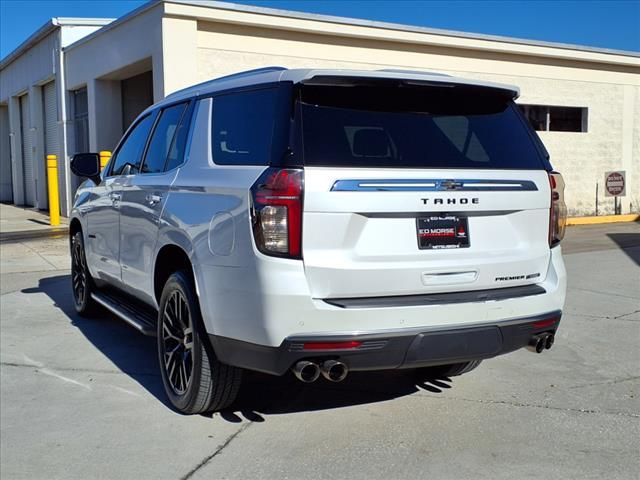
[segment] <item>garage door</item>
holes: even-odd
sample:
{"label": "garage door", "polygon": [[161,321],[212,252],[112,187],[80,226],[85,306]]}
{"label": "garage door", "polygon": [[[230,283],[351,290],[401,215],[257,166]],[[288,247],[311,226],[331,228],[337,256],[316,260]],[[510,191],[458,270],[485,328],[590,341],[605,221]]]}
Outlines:
{"label": "garage door", "polygon": [[35,193],[36,189],[34,173],[34,164],[32,148],[32,134],[30,130],[29,113],[29,102],[28,95],[24,95],[19,98],[20,118],[20,128],[22,153],[23,171],[24,193],[24,204],[27,206],[34,206],[36,197]]}
{"label": "garage door", "polygon": [[57,103],[57,97],[56,93],[55,82],[51,81],[43,86],[43,101],[44,123],[45,155],[54,154],[58,156],[58,171],[57,173],[61,199],[61,205],[65,194],[63,190],[65,185],[64,178],[64,173],[63,160],[60,155],[59,147],[58,126]]}

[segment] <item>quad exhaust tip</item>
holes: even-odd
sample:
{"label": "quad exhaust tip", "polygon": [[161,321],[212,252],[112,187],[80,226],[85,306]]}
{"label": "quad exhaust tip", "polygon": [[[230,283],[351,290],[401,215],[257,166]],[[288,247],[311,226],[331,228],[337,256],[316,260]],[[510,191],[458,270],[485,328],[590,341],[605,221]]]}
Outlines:
{"label": "quad exhaust tip", "polygon": [[554,334],[550,334],[546,336],[545,347],[547,350],[551,348],[553,346],[555,339],[555,338]]}
{"label": "quad exhaust tip", "polygon": [[348,367],[342,362],[334,360],[329,360],[324,362],[321,367],[321,372],[324,377],[328,380],[332,382],[339,382],[343,381],[346,377],[348,373]]}
{"label": "quad exhaust tip", "polygon": [[301,360],[296,363],[292,369],[292,371],[297,379],[305,383],[311,383],[316,381],[321,374],[328,380],[332,382],[340,382],[344,380],[348,373],[348,366],[342,362],[335,360],[329,360],[325,361],[320,365],[315,362],[307,360]]}
{"label": "quad exhaust tip", "polygon": [[545,349],[549,349],[553,346],[555,338],[554,333],[545,333],[536,335],[531,338],[527,347],[530,350],[537,353],[542,353]]}
{"label": "quad exhaust tip", "polygon": [[318,364],[310,361],[303,360],[296,363],[292,369],[293,372],[297,379],[305,383],[311,383],[315,381],[319,378],[320,374],[320,368]]}

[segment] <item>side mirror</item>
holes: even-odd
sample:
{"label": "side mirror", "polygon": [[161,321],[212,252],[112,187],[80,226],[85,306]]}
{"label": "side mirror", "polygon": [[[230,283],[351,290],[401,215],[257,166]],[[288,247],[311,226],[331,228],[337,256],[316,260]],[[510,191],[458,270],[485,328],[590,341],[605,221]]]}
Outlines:
{"label": "side mirror", "polygon": [[76,175],[82,177],[89,178],[95,181],[100,176],[100,161],[98,153],[80,153],[73,156],[70,166],[72,172]]}

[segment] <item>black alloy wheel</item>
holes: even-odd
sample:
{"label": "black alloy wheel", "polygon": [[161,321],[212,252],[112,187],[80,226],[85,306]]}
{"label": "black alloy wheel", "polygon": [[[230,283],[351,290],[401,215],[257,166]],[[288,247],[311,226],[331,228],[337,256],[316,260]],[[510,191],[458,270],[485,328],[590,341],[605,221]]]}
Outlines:
{"label": "black alloy wheel", "polygon": [[180,290],[174,290],[165,305],[162,315],[162,330],[163,356],[164,366],[169,384],[176,395],[183,395],[187,390],[192,378],[193,368],[193,325],[188,306]]}
{"label": "black alloy wheel", "polygon": [[95,313],[96,305],[95,301],[91,297],[91,293],[93,289],[93,283],[87,265],[82,232],[78,231],[73,235],[71,243],[71,271],[72,289],[75,309],[80,315],[89,316]]}
{"label": "black alloy wheel", "polygon": [[170,275],[164,286],[160,300],[157,325],[157,340],[159,365],[166,394],[174,408],[184,414],[198,414],[224,409],[234,401],[239,391],[242,375],[242,369],[224,364],[217,359],[202,320],[199,302],[190,271],[181,270]]}

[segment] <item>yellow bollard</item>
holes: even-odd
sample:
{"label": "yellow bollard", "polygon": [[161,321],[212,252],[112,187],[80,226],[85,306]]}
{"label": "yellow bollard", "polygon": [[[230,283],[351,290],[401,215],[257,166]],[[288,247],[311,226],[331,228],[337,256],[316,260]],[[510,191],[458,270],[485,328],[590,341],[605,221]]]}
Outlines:
{"label": "yellow bollard", "polygon": [[109,151],[101,151],[99,152],[100,164],[100,170],[103,171],[112,155],[113,154]]}
{"label": "yellow bollard", "polygon": [[59,191],[58,180],[57,159],[57,155],[46,155],[47,165],[48,196],[49,201],[50,221],[50,226],[56,226],[60,225],[60,214]]}

